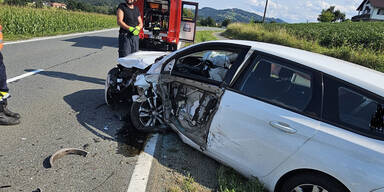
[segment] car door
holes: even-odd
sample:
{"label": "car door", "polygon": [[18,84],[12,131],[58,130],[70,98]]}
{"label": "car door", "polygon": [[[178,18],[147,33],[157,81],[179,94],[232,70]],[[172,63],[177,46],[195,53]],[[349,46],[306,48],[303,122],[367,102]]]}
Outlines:
{"label": "car door", "polygon": [[222,96],[220,106],[212,122],[208,138],[207,150],[217,158],[245,174],[260,177],[266,176],[275,168],[287,159],[315,134],[320,122],[314,119],[319,117],[320,112],[322,87],[319,73],[310,69],[301,66],[295,63],[260,53],[255,53],[234,83]]}
{"label": "car door", "polygon": [[182,1],[182,9],[180,29],[180,33],[179,37],[181,41],[190,42],[194,42],[195,38],[196,30],[196,25],[198,14],[198,3],[194,2]]}
{"label": "car door", "polygon": [[228,83],[242,62],[250,47],[228,43],[207,43],[199,46],[190,48],[178,54],[173,58],[164,66],[163,73],[161,77],[163,94],[162,97],[166,107],[166,119],[172,127],[195,143],[202,149],[206,148],[207,138],[211,121],[217,111],[224,88],[222,86]]}

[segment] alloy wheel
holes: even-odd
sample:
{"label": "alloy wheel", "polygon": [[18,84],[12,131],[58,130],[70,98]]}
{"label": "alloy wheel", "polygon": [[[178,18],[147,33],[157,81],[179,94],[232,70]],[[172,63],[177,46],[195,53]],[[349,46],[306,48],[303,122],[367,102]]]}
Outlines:
{"label": "alloy wheel", "polygon": [[327,190],[320,186],[312,184],[302,184],[296,187],[292,190],[290,191],[293,192],[328,192]]}
{"label": "alloy wheel", "polygon": [[159,125],[164,123],[162,119],[163,119],[163,107],[161,103],[161,99],[157,97],[153,98],[148,98],[145,102],[141,103],[139,110],[139,119],[142,125],[146,127],[151,127]]}

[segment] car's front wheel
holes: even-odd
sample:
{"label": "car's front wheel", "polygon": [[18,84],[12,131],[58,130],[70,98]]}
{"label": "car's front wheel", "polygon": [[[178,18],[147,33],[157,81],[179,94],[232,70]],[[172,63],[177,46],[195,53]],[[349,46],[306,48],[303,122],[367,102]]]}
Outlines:
{"label": "car's front wheel", "polygon": [[156,97],[158,98],[149,98],[145,101],[141,103],[137,102],[133,102],[131,107],[130,116],[131,121],[133,126],[138,130],[142,132],[160,132],[165,131],[168,129],[165,124],[164,126],[163,115],[163,106],[160,98]]}
{"label": "car's front wheel", "polygon": [[324,174],[314,173],[303,173],[305,174],[300,174],[289,178],[282,184],[280,192],[348,192],[348,189],[340,183],[340,182],[333,178]]}

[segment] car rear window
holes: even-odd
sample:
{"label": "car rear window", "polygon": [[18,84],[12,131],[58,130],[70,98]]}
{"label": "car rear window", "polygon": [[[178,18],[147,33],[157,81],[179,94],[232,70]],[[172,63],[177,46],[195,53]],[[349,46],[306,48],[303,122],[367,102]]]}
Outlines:
{"label": "car rear window", "polygon": [[365,135],[383,139],[384,137],[383,131],[384,123],[383,119],[384,111],[382,105],[383,103],[380,97],[370,92],[358,87],[334,78],[325,75],[324,80],[325,85],[324,96],[324,107],[323,116],[327,121],[340,127],[345,128],[351,131]]}
{"label": "car rear window", "polygon": [[345,87],[338,87],[338,97],[339,103],[338,105],[339,111],[338,115],[341,122],[347,124],[354,125],[359,129],[370,130],[370,124],[372,117],[375,113],[379,104],[379,103],[365,96]]}

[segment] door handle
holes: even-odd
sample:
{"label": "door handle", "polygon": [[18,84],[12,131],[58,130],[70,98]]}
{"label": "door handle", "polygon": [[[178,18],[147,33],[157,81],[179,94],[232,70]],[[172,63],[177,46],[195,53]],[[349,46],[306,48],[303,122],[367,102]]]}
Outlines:
{"label": "door handle", "polygon": [[272,121],[269,124],[273,127],[279,129],[279,130],[284,132],[286,133],[293,134],[297,132],[297,130],[293,128],[291,128],[288,124],[280,122],[276,122]]}

